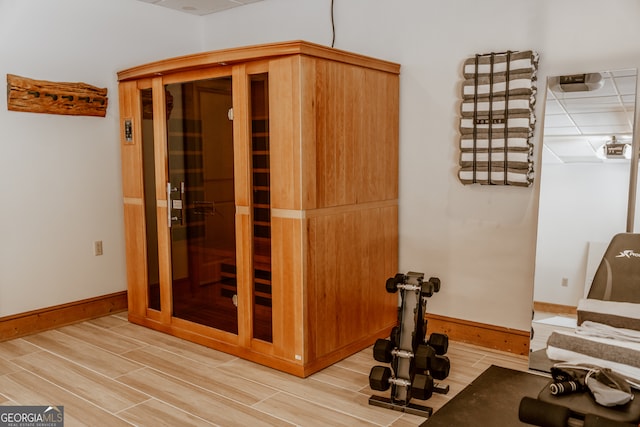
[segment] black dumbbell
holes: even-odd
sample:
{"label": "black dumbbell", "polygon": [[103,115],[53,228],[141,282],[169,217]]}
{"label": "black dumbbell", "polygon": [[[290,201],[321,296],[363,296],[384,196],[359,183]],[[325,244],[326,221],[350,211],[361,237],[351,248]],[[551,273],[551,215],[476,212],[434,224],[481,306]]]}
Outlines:
{"label": "black dumbbell", "polygon": [[434,290],[434,292],[438,293],[441,287],[441,282],[439,278],[435,277],[430,277],[429,280],[429,282],[433,284]]}
{"label": "black dumbbell", "polygon": [[410,359],[414,357],[413,353],[409,351],[405,350],[399,349],[393,345],[392,341],[385,339],[378,339],[374,345],[373,350],[373,355],[375,360],[381,362],[385,363],[389,363],[394,360],[394,356],[397,358],[401,358]]}
{"label": "black dumbbell", "polygon": [[411,382],[405,379],[393,377],[391,373],[391,368],[382,366],[374,366],[371,370],[369,376],[369,384],[371,389],[375,390],[384,391],[388,390],[391,384],[401,387],[411,387]]}
{"label": "black dumbbell", "polygon": [[447,353],[448,349],[449,342],[448,335],[440,333],[432,333],[428,339],[427,344],[431,346],[435,350],[437,355],[443,355]]}
{"label": "black dumbbell", "polygon": [[446,356],[437,355],[430,360],[429,368],[429,372],[435,379],[439,380],[443,380],[449,376],[450,370],[450,359]]}
{"label": "black dumbbell", "polygon": [[371,370],[369,376],[369,384],[371,389],[381,391],[385,391],[389,389],[390,385],[391,374],[391,370],[389,367],[379,366],[374,366]]}
{"label": "black dumbbell", "polygon": [[417,348],[415,354],[415,364],[416,368],[423,371],[429,369],[431,359],[436,356],[435,350],[430,346],[426,344],[420,344]]}
{"label": "black dumbbell", "polygon": [[421,283],[421,295],[425,297],[431,297],[434,293],[439,292],[440,288],[440,279],[432,277],[427,281]]}
{"label": "black dumbbell", "polygon": [[429,282],[422,282],[421,285],[421,296],[424,297],[431,297],[435,291],[433,283]]}
{"label": "black dumbbell", "polygon": [[448,357],[440,355],[438,355],[434,348],[426,344],[422,344],[417,347],[415,354],[415,365],[418,370],[424,371],[428,370],[432,377],[439,380],[442,380],[448,377],[450,370],[450,361]]}
{"label": "black dumbbell", "polygon": [[386,284],[386,291],[389,293],[393,293],[397,292],[398,288],[398,285],[404,282],[405,275],[399,273],[394,276],[394,277],[387,279]]}
{"label": "black dumbbell", "polygon": [[434,380],[432,376],[425,374],[416,374],[413,378],[411,385],[411,397],[416,398],[422,400],[427,400],[432,396],[434,388]]}
{"label": "black dumbbell", "polygon": [[393,357],[392,352],[394,348],[394,344],[390,340],[384,339],[377,339],[374,345],[373,350],[373,355],[375,360],[384,363],[390,363]]}

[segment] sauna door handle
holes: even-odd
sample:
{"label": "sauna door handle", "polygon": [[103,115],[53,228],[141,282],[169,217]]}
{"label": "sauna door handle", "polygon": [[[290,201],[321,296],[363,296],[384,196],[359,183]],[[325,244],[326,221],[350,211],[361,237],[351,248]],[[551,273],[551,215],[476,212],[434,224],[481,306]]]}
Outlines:
{"label": "sauna door handle", "polygon": [[[174,221],[180,221],[180,225],[184,225],[185,221],[184,206],[184,199],[185,187],[184,182],[181,182],[179,188],[175,187],[174,188],[170,182],[167,185],[167,217],[168,227],[172,227]],[[174,216],[173,213],[174,209],[180,211],[180,216]],[[174,199],[172,197],[172,193],[178,193],[179,197]]]}

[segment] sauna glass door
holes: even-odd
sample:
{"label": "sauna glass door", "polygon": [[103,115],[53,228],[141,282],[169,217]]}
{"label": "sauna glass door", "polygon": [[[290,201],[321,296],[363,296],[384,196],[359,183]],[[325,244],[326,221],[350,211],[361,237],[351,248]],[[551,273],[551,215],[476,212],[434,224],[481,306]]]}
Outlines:
{"label": "sauna glass door", "polygon": [[167,194],[170,229],[172,282],[171,287],[173,317],[186,320],[235,334],[238,332],[236,269],[233,124],[232,119],[232,81],[230,76],[197,81],[164,85],[167,99],[167,145],[168,173]]}

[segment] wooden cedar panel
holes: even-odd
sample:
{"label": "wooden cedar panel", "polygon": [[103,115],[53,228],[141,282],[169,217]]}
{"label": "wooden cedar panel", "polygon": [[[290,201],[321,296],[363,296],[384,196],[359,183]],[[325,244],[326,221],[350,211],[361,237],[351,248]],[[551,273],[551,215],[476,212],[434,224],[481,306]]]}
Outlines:
{"label": "wooden cedar panel", "polygon": [[345,65],[323,61],[316,64],[316,124],[317,128],[316,151],[316,162],[317,166],[316,187],[318,202],[318,207],[327,207],[351,204],[356,202],[356,193],[354,187],[357,183],[352,181],[355,177],[363,172],[356,161],[357,148],[352,139],[355,134],[350,131],[360,127],[358,123],[353,123],[353,117],[358,115],[353,113],[354,109],[358,111],[362,108],[361,103],[353,99],[348,89],[351,85],[355,85],[354,90],[359,86],[361,81],[364,77],[364,70],[356,67],[349,67]]}
{"label": "wooden cedar panel", "polygon": [[240,346],[249,347],[253,333],[253,319],[252,302],[253,298],[252,287],[252,280],[253,276],[252,267],[252,225],[250,213],[248,208],[240,209],[236,216],[236,277],[238,301],[238,334],[240,338]]}
{"label": "wooden cedar panel", "polygon": [[394,275],[397,267],[392,260],[397,260],[397,247],[392,247],[397,238],[396,207],[386,207],[350,211],[316,217],[309,219],[309,274],[309,288],[314,288],[314,294],[309,296],[309,303],[316,306],[310,310],[316,317],[310,319],[310,325],[319,325],[315,332],[315,357],[322,357],[352,343],[372,336],[386,327],[390,328],[395,323],[397,314],[397,296],[386,293],[384,286],[386,279]]}
{"label": "wooden cedar panel", "polygon": [[309,331],[309,326],[305,313],[307,302],[307,296],[305,291],[304,264],[304,255],[305,250],[303,246],[304,231],[302,219],[273,217],[271,222],[272,244],[272,298],[274,355],[291,360],[296,360],[296,355],[301,357],[300,363],[306,363],[310,356],[306,352],[305,336]]}
{"label": "wooden cedar panel", "polygon": [[384,168],[378,172],[369,168],[369,173],[374,174],[378,173],[382,175],[378,179],[384,183],[384,194],[382,198],[389,200],[398,199],[399,195],[398,189],[399,185],[399,81],[398,75],[375,73],[376,78],[379,79],[379,88],[370,90],[377,95],[376,123],[369,130],[380,138],[376,140],[380,147],[376,154],[378,162]]}
{"label": "wooden cedar panel", "polygon": [[145,213],[144,206],[141,201],[140,203],[124,203],[124,224],[127,231],[125,242],[125,251],[127,263],[127,279],[129,286],[128,300],[129,312],[140,316],[145,315],[148,297],[147,270],[145,224]]}
{"label": "wooden cedar panel", "polygon": [[316,80],[316,63],[317,59],[309,57],[301,57],[301,80],[300,84],[301,90],[300,112],[301,122],[301,139],[300,143],[301,151],[301,167],[303,171],[301,178],[301,209],[314,209],[318,207],[317,193],[316,188],[317,165],[316,146],[317,126],[316,117],[317,101]]}
{"label": "wooden cedar panel", "polygon": [[316,186],[318,207],[329,207],[397,198],[398,146],[398,75],[317,59],[315,76],[316,166]]}
{"label": "wooden cedar panel", "polygon": [[271,61],[269,68],[269,99],[270,121],[271,202],[272,208],[281,209],[300,209],[302,192],[301,185],[300,138],[302,126],[300,114],[301,91],[300,84],[300,57],[289,57]]}
{"label": "wooden cedar panel", "polygon": [[359,203],[381,200],[397,199],[398,195],[399,152],[398,148],[399,132],[399,80],[397,75],[371,70],[367,70],[356,98],[360,100],[361,107],[360,120],[350,119],[357,126],[351,126],[355,134],[351,139],[355,145],[357,153],[355,162],[356,168],[360,173],[354,179],[357,201]]}
{"label": "wooden cedar panel", "polygon": [[233,68],[233,80],[232,84],[234,117],[233,126],[234,166],[234,188],[236,205],[243,206],[250,206],[252,198],[251,191],[251,146],[252,142],[250,128],[250,98],[249,83],[245,65],[239,65]]}
{"label": "wooden cedar panel", "polygon": [[[166,324],[170,323],[173,310],[173,304],[171,294],[172,276],[171,255],[171,239],[167,216],[168,212],[166,183],[168,182],[167,169],[167,143],[166,120],[156,120],[153,123],[156,194],[158,242],[161,313],[162,321]],[[166,96],[162,77],[152,79],[153,101],[153,118],[159,118],[166,117]]]}
{"label": "wooden cedar panel", "polygon": [[[126,198],[143,198],[142,154],[141,126],[139,117],[140,103],[136,82],[128,82],[119,85],[119,92],[120,122],[121,154],[123,182],[123,196]],[[133,126],[133,139],[132,143],[126,143],[124,135],[124,125],[125,119],[131,119]]]}
{"label": "wooden cedar panel", "polygon": [[[155,188],[157,200],[167,202],[167,191],[166,184],[168,181],[167,171],[168,166],[167,141],[167,125],[166,120],[162,120],[158,118],[166,117],[166,96],[163,79],[159,77],[152,80],[153,102],[153,130],[154,152],[155,172],[156,188]],[[167,225],[166,212],[163,217]]]}

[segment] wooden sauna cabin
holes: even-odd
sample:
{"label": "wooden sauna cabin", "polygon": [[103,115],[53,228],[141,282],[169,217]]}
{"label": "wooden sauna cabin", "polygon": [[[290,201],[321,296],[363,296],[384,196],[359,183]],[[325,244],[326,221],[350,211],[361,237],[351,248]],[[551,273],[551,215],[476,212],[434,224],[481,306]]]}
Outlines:
{"label": "wooden sauna cabin", "polygon": [[130,321],[302,377],[311,374],[372,344],[376,338],[387,336],[397,317],[397,295],[385,293],[385,281],[398,270],[398,182],[399,68],[397,64],[302,41],[292,41],[193,54],[138,66],[118,72],[128,289],[128,315]]}

